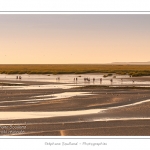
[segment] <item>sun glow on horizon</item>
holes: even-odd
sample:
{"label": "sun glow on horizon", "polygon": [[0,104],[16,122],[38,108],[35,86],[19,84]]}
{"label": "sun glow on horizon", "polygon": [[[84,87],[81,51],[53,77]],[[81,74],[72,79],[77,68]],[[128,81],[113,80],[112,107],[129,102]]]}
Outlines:
{"label": "sun glow on horizon", "polygon": [[150,15],[82,15],[37,15],[0,15],[0,43],[1,47],[0,54],[0,64],[99,64],[115,62],[140,62],[149,61],[149,57],[150,53],[149,49],[150,45],[149,39],[150,31]]}

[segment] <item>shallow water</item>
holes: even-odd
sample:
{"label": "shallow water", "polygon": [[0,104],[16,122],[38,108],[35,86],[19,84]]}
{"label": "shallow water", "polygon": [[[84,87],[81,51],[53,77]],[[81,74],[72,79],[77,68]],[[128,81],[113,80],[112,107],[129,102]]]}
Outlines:
{"label": "shallow water", "polygon": [[48,85],[37,85],[23,86],[2,86],[1,89],[4,90],[33,90],[33,89],[35,90],[38,89],[36,90],[41,89],[68,89],[76,87],[80,87],[80,85],[65,84],[50,84]]}
{"label": "shallow water", "polygon": [[[138,105],[148,102],[150,102],[150,99],[146,99],[148,100],[143,100],[139,102],[136,102],[132,103],[119,106],[113,107],[109,107],[109,109],[113,109],[126,107]],[[130,102],[130,99],[129,100]]]}
{"label": "shallow water", "polygon": [[[10,80],[10,81],[10,83],[14,83],[12,81],[16,81],[15,83],[17,83],[21,84],[21,81],[38,81],[39,85],[21,86],[1,86],[0,90],[21,90],[42,89],[66,89],[88,85],[100,85],[100,80],[98,79],[102,78],[103,79],[101,85],[122,86],[131,85],[135,86],[136,85],[142,87],[149,87],[150,83],[149,81],[137,81],[133,83],[131,79],[127,76],[117,76],[113,79],[113,83],[111,85],[110,80],[112,77],[103,78],[103,74],[82,74],[78,75],[74,74],[64,75],[49,75],[51,76],[45,75],[28,75],[26,74],[22,75],[21,74],[22,78],[21,80],[17,80],[15,75],[7,75],[1,74],[0,76],[0,80]],[[105,109],[98,109],[86,110],[74,111],[46,112],[0,112],[0,120],[7,119],[11,119],[15,118],[15,119],[36,118],[43,118],[48,117],[77,115],[88,114],[102,112],[104,112],[110,109],[113,109],[125,107],[132,106],[140,104],[147,102],[149,102],[150,100],[148,99],[149,100],[145,100],[138,102],[128,104],[115,107],[109,107]],[[29,99],[23,100],[2,101],[0,103],[1,107],[11,107],[7,105],[9,104],[18,102],[22,102],[19,104],[12,105],[15,106],[22,105],[30,103],[38,103],[42,101],[52,100],[57,99],[67,98],[75,96],[91,95],[91,93],[81,92],[64,92],[66,93],[62,93],[47,95],[40,95],[32,97],[29,97]],[[56,82],[57,84],[40,85],[40,83],[41,82]],[[87,83],[88,82],[84,82],[84,78],[90,78],[92,81]],[[126,78],[127,80],[122,81],[121,83],[121,78]],[[77,82],[74,81],[74,78],[78,78]],[[60,80],[60,81],[56,80],[59,76]],[[93,78],[95,78],[95,82],[93,82]],[[65,84],[60,84],[62,83],[67,83]]]}
{"label": "shallow water", "polygon": [[[93,95],[87,92],[64,92],[65,93],[51,94],[51,95],[39,95],[39,96],[34,96],[35,98],[41,97],[41,98],[45,98],[45,97],[52,97],[51,99],[69,98],[69,97],[74,97],[75,96]],[[53,96],[53,97],[52,97]]]}
{"label": "shallow water", "polygon": [[67,116],[71,116],[82,115],[91,114],[98,113],[103,110],[97,109],[89,109],[91,110],[87,110],[71,111],[64,111],[48,112],[0,112],[0,120],[6,120],[21,119],[42,118],[56,117]]}
{"label": "shallow water", "polygon": [[[0,106],[1,104],[0,108],[3,107],[11,107],[7,104],[9,103],[12,104],[18,102],[22,102],[24,103],[14,105],[12,106],[24,105],[26,103],[39,103],[41,101],[47,101],[56,99],[60,99],[72,97],[77,96],[92,95],[92,94],[85,92],[63,92],[65,93],[60,93],[48,95],[42,95],[29,97],[32,99],[24,100],[18,100],[4,101],[0,101]],[[7,105],[4,104],[6,103]]]}
{"label": "shallow water", "polygon": [[[24,74],[20,76],[22,76],[22,80],[16,79],[16,75],[10,75],[0,74],[0,80],[7,80],[11,82],[12,81],[16,81],[16,83],[19,81],[28,81],[45,82],[49,83],[51,82],[58,83],[56,84],[40,85],[22,86],[11,86],[13,87],[8,86],[4,86],[2,87],[8,89],[6,90],[13,89],[43,89],[56,88],[60,88],[64,89],[71,88],[75,86],[95,85],[105,85],[120,86],[124,86],[128,85],[133,86],[150,87],[150,81],[136,81],[136,79],[134,79],[135,81],[133,84],[133,79],[126,75],[117,75],[116,78],[110,77],[104,78],[103,75],[105,74],[77,74],[79,75],[73,74],[54,75],[47,76],[49,75],[30,75]],[[84,81],[84,78],[90,78],[90,82]],[[113,81],[111,84],[110,79],[114,78],[113,79]],[[77,83],[76,80],[74,82],[74,78],[77,78]],[[68,85],[60,84],[62,83],[66,83]],[[59,76],[60,80],[56,80]],[[102,82],[100,82],[100,78],[102,78]],[[126,78],[122,80],[124,81],[121,81],[121,78]],[[93,78],[95,78],[95,80],[93,83]]]}
{"label": "shallow water", "polygon": [[[84,115],[91,114],[102,113],[106,113],[107,111],[108,110],[113,109],[126,107],[138,105],[143,103],[150,102],[150,99],[149,99],[129,104],[127,104],[119,106],[114,107],[110,107],[103,109],[93,109],[85,110],[69,111],[61,111],[45,112],[0,112],[0,120],[7,120],[20,119],[43,118],[55,117],[68,116]],[[68,93],[67,91],[65,95],[64,93],[64,97],[62,96],[63,98],[67,96],[72,96],[74,93],[74,95],[78,93],[78,94],[83,95],[88,93],[69,92],[71,93],[67,94]],[[99,120],[110,120],[108,121],[115,120],[116,119],[110,118],[106,117],[108,118],[98,119]],[[118,120],[122,120],[124,119],[129,120],[127,119],[129,118],[117,118],[117,121]],[[145,119],[143,116],[141,119]],[[47,95],[45,97],[49,96],[51,95]],[[128,117],[130,118],[129,119],[132,119],[134,118],[132,118]],[[135,118],[136,120],[137,118],[137,117]],[[95,122],[96,120],[96,119],[94,120]],[[59,96],[61,96],[60,94]],[[55,97],[54,98],[55,100]]]}
{"label": "shallow water", "polygon": [[116,116],[116,118],[112,117],[113,118],[104,118],[96,119],[92,119],[92,121],[121,121],[125,120],[123,121],[127,120],[125,121],[134,120],[149,120],[150,118],[150,117],[132,117],[124,118],[126,117],[121,118],[117,118]]}

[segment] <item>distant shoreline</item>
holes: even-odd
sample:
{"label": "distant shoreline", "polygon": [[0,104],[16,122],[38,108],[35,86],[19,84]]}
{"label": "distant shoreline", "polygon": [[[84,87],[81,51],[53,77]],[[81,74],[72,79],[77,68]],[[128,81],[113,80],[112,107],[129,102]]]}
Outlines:
{"label": "distant shoreline", "polygon": [[0,74],[77,74],[96,73],[113,73],[123,75],[139,76],[150,76],[150,65],[131,65],[123,64],[125,65],[115,64],[19,64],[6,64],[4,65],[0,65]]}

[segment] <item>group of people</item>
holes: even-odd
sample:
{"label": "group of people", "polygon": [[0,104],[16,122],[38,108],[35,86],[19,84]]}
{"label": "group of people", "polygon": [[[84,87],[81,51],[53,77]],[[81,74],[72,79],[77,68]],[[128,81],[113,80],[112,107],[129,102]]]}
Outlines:
{"label": "group of people", "polygon": [[60,77],[57,77],[56,80],[59,81],[60,79]]}
{"label": "group of people", "polygon": [[[84,78],[84,82],[90,82],[90,78]],[[75,79],[74,77],[74,82],[77,82],[78,80],[77,76]],[[113,79],[110,79],[111,85],[113,83]],[[21,76],[18,76],[15,78],[20,79],[21,79]],[[100,84],[101,84],[103,79],[101,77],[100,80]],[[59,81],[60,79],[60,77],[57,77],[56,80]],[[92,79],[94,84],[95,81],[95,78]],[[123,79],[121,77],[121,82],[123,82]],[[134,83],[134,80],[131,81]]]}
{"label": "group of people", "polygon": [[[84,78],[84,82],[90,82],[90,78]],[[100,83],[102,83],[102,78],[100,78]],[[95,82],[95,78],[93,78],[93,82]]]}
{"label": "group of people", "polygon": [[[90,78],[84,78],[84,82],[90,82]],[[113,79],[110,79],[111,85],[113,83]],[[102,83],[102,78],[100,78],[100,83]],[[93,78],[93,82],[95,82],[95,78]],[[121,77],[121,82],[123,82],[123,79]],[[75,78],[74,77],[74,82],[75,80],[76,79],[77,82],[77,78]],[[132,80],[133,83],[136,81]]]}
{"label": "group of people", "polygon": [[77,83],[78,78],[74,78],[74,82],[75,80]]}
{"label": "group of people", "polygon": [[20,76],[16,76],[16,79],[22,79],[22,77]]}
{"label": "group of people", "polygon": [[90,78],[84,78],[84,82],[90,82]]}

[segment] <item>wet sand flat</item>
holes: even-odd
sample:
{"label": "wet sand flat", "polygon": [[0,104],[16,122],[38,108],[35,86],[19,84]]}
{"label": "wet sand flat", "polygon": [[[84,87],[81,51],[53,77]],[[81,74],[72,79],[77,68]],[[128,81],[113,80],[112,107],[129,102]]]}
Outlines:
{"label": "wet sand flat", "polygon": [[[0,135],[44,135],[68,136],[79,135],[85,136],[86,135],[113,135],[130,135],[137,136],[150,135],[150,95],[149,88],[135,88],[137,87],[129,88],[112,88],[108,86],[104,87],[100,85],[101,86],[88,86],[74,87],[66,89],[59,88],[41,89],[20,89],[18,90],[1,88],[0,93],[0,115],[1,113],[0,122]],[[35,83],[29,81],[24,81],[27,87]],[[36,81],[35,85],[46,85],[45,82],[40,82]],[[48,83],[52,85],[55,84],[54,82]],[[13,126],[12,130],[9,128]],[[62,84],[61,82],[56,84]]]}

